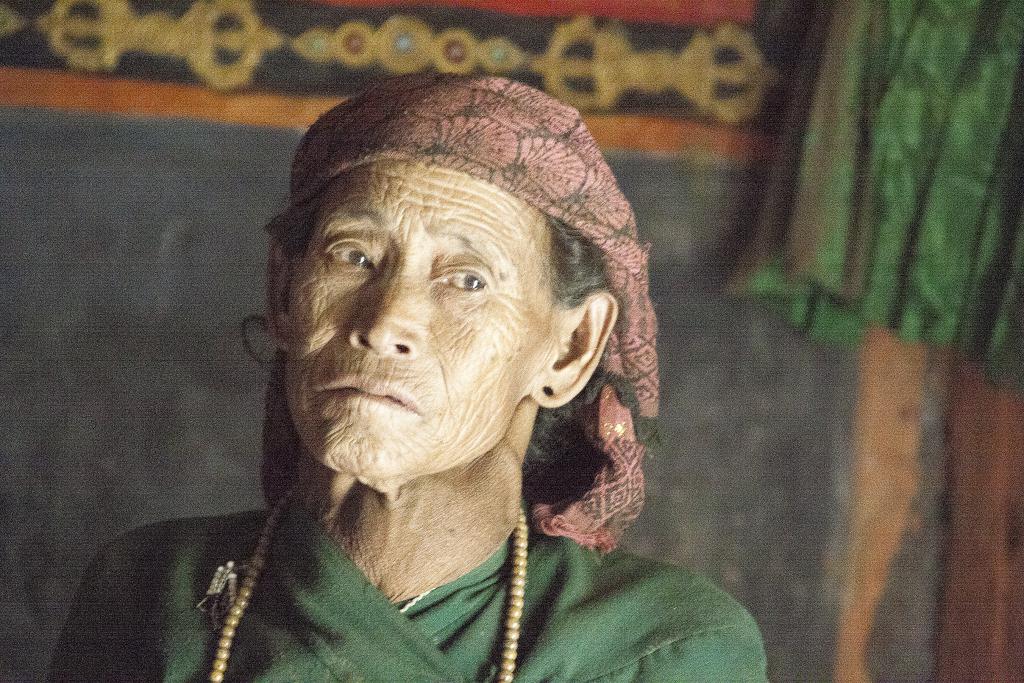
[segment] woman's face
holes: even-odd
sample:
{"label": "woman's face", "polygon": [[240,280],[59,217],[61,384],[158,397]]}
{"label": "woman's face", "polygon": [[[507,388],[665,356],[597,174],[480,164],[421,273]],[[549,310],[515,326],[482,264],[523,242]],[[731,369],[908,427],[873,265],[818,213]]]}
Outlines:
{"label": "woman's face", "polygon": [[327,190],[305,255],[293,267],[288,296],[289,325],[287,391],[291,414],[307,453],[330,468],[351,474],[368,483],[387,482],[391,485],[467,463],[491,449],[505,435],[517,406],[537,389],[541,370],[556,357],[555,314],[550,285],[550,235],[542,214],[501,189],[461,172],[409,163],[383,162],[355,169]]}

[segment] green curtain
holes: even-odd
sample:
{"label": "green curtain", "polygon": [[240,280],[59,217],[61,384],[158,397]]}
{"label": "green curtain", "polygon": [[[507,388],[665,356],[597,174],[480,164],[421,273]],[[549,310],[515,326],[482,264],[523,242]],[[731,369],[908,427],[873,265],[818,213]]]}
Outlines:
{"label": "green curtain", "polygon": [[993,378],[1024,391],[1024,225],[1021,212],[1024,180],[1024,1],[841,0],[810,30],[808,63],[815,69],[804,73],[787,127],[791,140],[782,146],[743,279],[747,290],[771,303],[795,325],[820,340],[856,345],[867,326],[887,326],[905,340],[952,347],[984,364]]}

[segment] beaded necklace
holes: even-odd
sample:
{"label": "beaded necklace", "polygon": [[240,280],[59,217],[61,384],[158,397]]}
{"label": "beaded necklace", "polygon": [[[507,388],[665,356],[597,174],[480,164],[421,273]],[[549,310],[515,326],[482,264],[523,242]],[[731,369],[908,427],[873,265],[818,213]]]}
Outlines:
{"label": "beaded necklace", "polygon": [[[220,630],[220,635],[208,679],[212,683],[220,683],[224,680],[237,627],[251,599],[253,590],[265,564],[273,533],[278,523],[288,497],[287,493],[277,503],[266,520],[253,553],[246,567],[246,571],[240,587],[227,612]],[[524,512],[520,510],[519,517],[513,533],[513,546],[512,569],[504,627],[503,645],[497,681],[501,683],[511,683],[515,671],[524,601],[527,566],[528,542],[528,526]],[[422,594],[412,601],[402,611],[426,595]]]}

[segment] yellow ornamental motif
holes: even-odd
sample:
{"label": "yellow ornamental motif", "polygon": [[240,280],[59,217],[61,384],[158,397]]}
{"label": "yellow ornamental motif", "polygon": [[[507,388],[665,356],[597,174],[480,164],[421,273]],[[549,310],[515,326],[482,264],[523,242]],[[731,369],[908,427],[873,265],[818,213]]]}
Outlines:
{"label": "yellow ornamental motif", "polygon": [[366,68],[375,62],[375,30],[369,24],[359,21],[345,23],[333,31],[322,28],[310,29],[291,41],[290,46],[295,53],[310,61],[322,63],[336,61],[350,68]]}
{"label": "yellow ornamental motif", "polygon": [[[696,38],[678,56],[672,72],[676,75],[675,88],[678,92],[714,118],[727,123],[738,124],[751,119],[759,113],[767,88],[775,81],[775,72],[766,64],[751,34],[736,25],[726,24],[716,28],[711,35],[701,34],[699,44]],[[737,59],[727,62],[719,62],[715,56],[722,52],[732,52]]]}
{"label": "yellow ornamental motif", "polygon": [[232,89],[248,84],[266,52],[274,50],[284,42],[284,37],[264,25],[248,0],[214,0],[194,4],[179,23],[178,34],[185,55],[192,69],[208,83],[219,89]]}
{"label": "yellow ornamental motif", "polygon": [[140,17],[136,15],[127,0],[57,0],[49,12],[38,19],[36,25],[46,36],[53,51],[64,58],[71,67],[91,71],[108,71],[116,68],[122,55],[128,52],[185,59],[196,75],[216,89],[233,89],[249,83],[263,56],[283,43],[283,37],[264,25],[248,0],[204,0],[194,3],[181,18],[157,11]]}
{"label": "yellow ornamental motif", "polygon": [[485,72],[496,74],[507,74],[520,70],[526,63],[528,58],[526,53],[508,39],[501,37],[497,37],[485,40],[479,44],[477,55],[480,65]]}
{"label": "yellow ornamental motif", "polygon": [[120,57],[133,42],[132,30],[136,18],[127,0],[93,0],[89,2],[79,2],[75,0],[56,0],[49,13],[37,19],[36,25],[47,37],[52,50],[64,58],[71,67],[89,71],[112,70],[117,66]]}
{"label": "yellow ornamental motif", "polygon": [[26,21],[16,12],[6,5],[0,4],[0,39],[18,32],[26,25]]}
{"label": "yellow ornamental motif", "polygon": [[[137,15],[128,0],[57,0],[48,12],[35,20],[34,27],[45,35],[52,50],[72,68],[91,71],[115,70],[123,54],[130,52],[184,60],[198,78],[214,89],[229,90],[247,86],[267,54],[285,48],[309,63],[338,64],[349,69],[377,68],[396,75],[430,70],[448,73],[537,74],[548,92],[583,110],[611,109],[627,92],[652,93],[676,92],[703,115],[727,124],[742,124],[758,115],[767,89],[775,77],[772,68],[766,64],[749,30],[726,23],[711,31],[697,30],[681,49],[635,50],[623,25],[611,21],[599,29],[592,17],[579,17],[557,24],[543,54],[530,54],[504,36],[480,38],[468,30],[458,27],[435,31],[419,18],[397,13],[376,27],[361,21],[349,21],[335,27],[316,26],[292,38],[265,24],[249,0],[196,0],[180,18],[160,11]],[[0,4],[0,39],[23,29],[28,23],[6,5]]]}
{"label": "yellow ornamental motif", "polygon": [[[585,110],[611,108],[626,91],[657,93],[672,89],[691,102],[704,114],[727,123],[740,123],[757,116],[767,87],[774,78],[773,71],[764,61],[751,35],[738,26],[728,24],[717,27],[710,35],[697,30],[687,45],[677,53],[667,50],[635,51],[623,31],[617,26],[597,30],[593,18],[579,17],[557,27],[551,39],[546,53],[532,61],[529,68],[542,76],[546,91]],[[723,49],[731,50],[736,59],[726,64],[719,64],[716,55]],[[570,50],[588,47],[593,58],[569,57]],[[591,83],[590,88],[581,88],[575,83]]]}
{"label": "yellow ornamental motif", "polygon": [[446,73],[468,74],[474,72],[477,66],[477,53],[479,46],[479,41],[468,31],[461,29],[449,29],[438,34],[432,42],[433,46],[433,61],[438,71]]}
{"label": "yellow ornamental motif", "polygon": [[433,32],[427,24],[418,19],[409,16],[395,15],[386,20],[376,32],[375,42],[377,60],[384,69],[394,74],[408,74],[423,71],[432,66],[433,52]]}

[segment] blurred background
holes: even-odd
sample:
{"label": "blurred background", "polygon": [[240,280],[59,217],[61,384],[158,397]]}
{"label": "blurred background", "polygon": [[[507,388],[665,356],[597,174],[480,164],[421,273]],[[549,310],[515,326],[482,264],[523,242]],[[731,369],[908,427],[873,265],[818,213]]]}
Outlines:
{"label": "blurred background", "polygon": [[289,160],[305,127],[331,105],[377,78],[420,71],[499,74],[533,84],[581,109],[637,212],[641,232],[652,244],[652,291],[660,321],[663,444],[648,463],[648,506],[626,541],[634,551],[703,571],[749,607],[764,631],[772,680],[903,681],[1024,680],[1024,241],[1021,212],[1024,165],[1024,6],[1014,1],[611,0],[328,0],[301,2],[230,0],[62,0],[0,3],[0,386],[0,681],[40,679],[84,565],[105,540],[148,521],[261,507],[258,473],[267,341],[250,318],[262,312],[266,221],[286,203]]}

